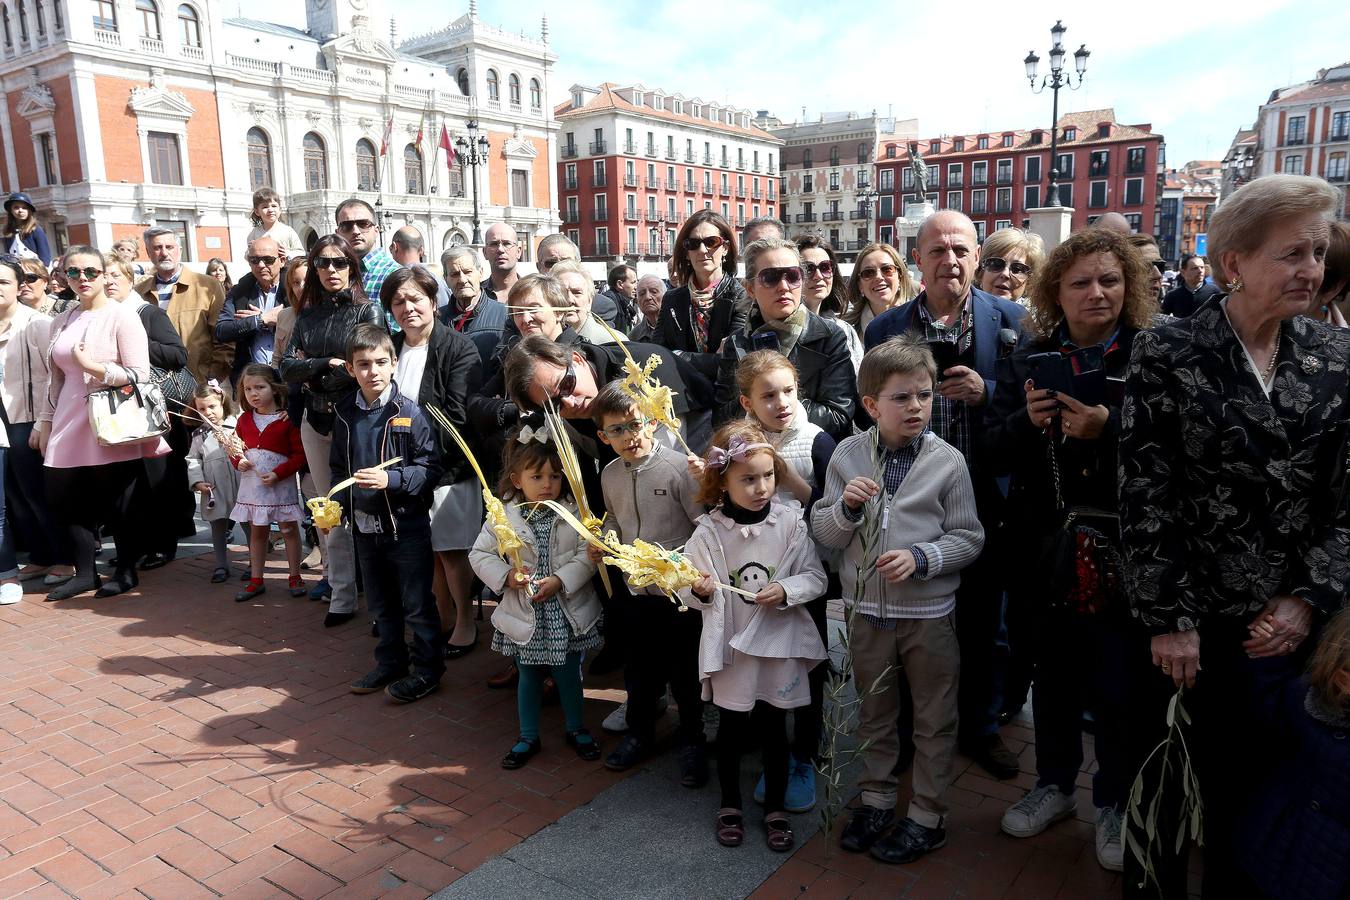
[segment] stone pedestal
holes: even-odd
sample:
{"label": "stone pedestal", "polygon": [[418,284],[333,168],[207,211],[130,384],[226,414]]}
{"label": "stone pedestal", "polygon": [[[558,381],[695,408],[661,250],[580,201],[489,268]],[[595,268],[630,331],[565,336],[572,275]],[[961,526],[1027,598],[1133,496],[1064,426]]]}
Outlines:
{"label": "stone pedestal", "polygon": [[1073,208],[1060,206],[1030,209],[1026,211],[1029,221],[1029,230],[1042,238],[1047,254],[1065,240],[1071,232]]}
{"label": "stone pedestal", "polygon": [[895,223],[895,245],[908,265],[913,258],[912,251],[916,245],[917,234],[923,222],[936,212],[934,205],[926,200],[924,202],[907,204],[902,217],[898,218]]}

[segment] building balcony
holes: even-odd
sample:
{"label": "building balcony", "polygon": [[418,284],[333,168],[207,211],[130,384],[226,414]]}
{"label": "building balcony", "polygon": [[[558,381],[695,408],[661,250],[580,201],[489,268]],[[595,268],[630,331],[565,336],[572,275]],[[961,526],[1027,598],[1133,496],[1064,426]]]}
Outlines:
{"label": "building balcony", "polygon": [[747,221],[744,216],[737,216],[734,221],[735,227],[744,227]]}
{"label": "building balcony", "polygon": [[564,212],[563,217],[563,221],[568,224],[578,224],[581,220],[579,211],[575,209],[569,209]]}
{"label": "building balcony", "polygon": [[849,220],[867,220],[871,218],[870,209],[861,209],[849,212]]}
{"label": "building balcony", "polygon": [[996,178],[996,184],[1002,186],[1012,185],[1013,181],[1013,176],[1009,173],[1000,173]]}
{"label": "building balcony", "polygon": [[645,221],[649,223],[660,223],[664,221],[664,213],[657,211],[648,210],[645,214]]}
{"label": "building balcony", "polygon": [[1328,142],[1340,142],[1350,140],[1350,131],[1342,131],[1340,132],[1333,132],[1327,139]]}
{"label": "building balcony", "polygon": [[804,184],[799,193],[803,195],[815,195],[815,190],[814,185],[808,184]]}
{"label": "building balcony", "polygon": [[593,211],[593,221],[598,223],[601,222],[607,222],[609,219],[609,213],[607,208],[598,208]]}
{"label": "building balcony", "polygon": [[607,178],[604,172],[593,174],[593,187],[602,188],[607,186]]}
{"label": "building balcony", "polygon": [[1011,204],[1000,203],[996,204],[995,211],[996,214],[1006,214],[1011,212]]}
{"label": "building balcony", "polygon": [[719,165],[721,169],[722,168],[729,168],[729,161],[728,157],[722,157]]}
{"label": "building balcony", "polygon": [[597,256],[606,257],[612,256],[610,248],[607,243],[597,243],[595,253]]}
{"label": "building balcony", "polygon": [[763,194],[761,189],[756,188],[752,190],[751,195],[752,199],[757,200],[763,199]]}
{"label": "building balcony", "polygon": [[1089,171],[1089,177],[1096,178],[1100,178],[1109,177],[1109,165],[1091,165]]}
{"label": "building balcony", "polygon": [[772,175],[776,174],[776,170],[773,164],[769,164],[766,169],[767,174]]}
{"label": "building balcony", "polygon": [[684,161],[691,164],[696,162],[697,158],[696,154],[691,150],[686,150],[684,157]]}
{"label": "building balcony", "polygon": [[574,177],[572,178],[565,178],[563,186],[564,190],[578,190],[578,180]]}
{"label": "building balcony", "polygon": [[680,189],[680,185],[677,179],[667,179],[665,183],[666,190],[671,191],[677,191]]}
{"label": "building balcony", "polygon": [[1284,146],[1299,146],[1307,143],[1305,136],[1299,135],[1289,135],[1284,138],[1281,145]]}
{"label": "building balcony", "polygon": [[579,151],[577,145],[571,144],[565,144],[560,149],[560,154],[563,159],[574,159],[579,155]]}
{"label": "building balcony", "polygon": [[1342,172],[1330,173],[1324,176],[1325,180],[1332,183],[1345,183],[1348,179],[1347,173],[1344,171],[1340,171]]}
{"label": "building balcony", "polygon": [[634,175],[625,175],[623,182],[625,187],[631,188],[635,188],[638,186],[639,182],[638,178]]}
{"label": "building balcony", "polygon": [[673,161],[677,160],[678,156],[676,152],[672,147],[668,147],[665,152],[665,158],[669,161]]}
{"label": "building balcony", "polygon": [[623,152],[627,155],[637,155],[637,146],[634,142],[628,141],[623,146]]}
{"label": "building balcony", "polygon": [[706,182],[702,187],[702,193],[707,196],[711,196],[715,193],[713,185]]}
{"label": "building balcony", "polygon": [[650,144],[645,147],[645,155],[649,157],[656,157],[658,154],[658,148],[654,145]]}
{"label": "building balcony", "polygon": [[684,191],[691,194],[696,193],[697,187],[695,183],[692,180],[685,183]]}
{"label": "building balcony", "polygon": [[847,242],[847,249],[851,251],[859,251],[867,244],[863,241],[859,240],[851,240]]}
{"label": "building balcony", "polygon": [[821,214],[821,221],[826,222],[841,222],[845,220],[844,212],[840,211],[831,211]]}
{"label": "building balcony", "polygon": [[972,177],[972,187],[984,187],[988,185],[988,180],[987,176],[982,176],[976,175]]}
{"label": "building balcony", "polygon": [[794,220],[798,223],[805,223],[818,221],[815,213],[797,213]]}
{"label": "building balcony", "polygon": [[658,190],[660,187],[660,178],[652,177],[646,180],[646,188],[649,190]]}
{"label": "building balcony", "polygon": [[629,222],[636,222],[640,221],[640,217],[638,211],[635,209],[627,209],[624,213],[624,221]]}
{"label": "building balcony", "polygon": [[738,160],[736,164],[736,169],[740,171],[745,171],[746,167],[746,163],[742,160]]}
{"label": "building balcony", "polygon": [[702,164],[706,166],[712,166],[714,163],[713,156],[709,153],[705,153],[702,158]]}
{"label": "building balcony", "polygon": [[746,199],[747,195],[746,191],[744,187],[737,187],[735,191],[735,195],[737,199]]}
{"label": "building balcony", "polygon": [[972,205],[970,212],[971,215],[988,215],[988,209],[986,204],[980,204],[978,205]]}
{"label": "building balcony", "polygon": [[591,142],[589,145],[589,152],[591,156],[600,155],[604,155],[607,151],[607,142],[603,140]]}
{"label": "building balcony", "polygon": [[751,171],[754,173],[760,173],[762,170],[761,164],[757,162],[752,164]]}
{"label": "building balcony", "polygon": [[961,189],[963,186],[963,178],[959,176],[954,176],[956,177],[949,176],[946,183],[947,189]]}

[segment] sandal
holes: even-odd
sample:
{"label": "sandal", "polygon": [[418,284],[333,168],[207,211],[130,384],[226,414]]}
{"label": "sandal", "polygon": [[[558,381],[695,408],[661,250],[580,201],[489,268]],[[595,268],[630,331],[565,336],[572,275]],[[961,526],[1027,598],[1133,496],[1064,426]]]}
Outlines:
{"label": "sandal", "polygon": [[766,843],[770,850],[781,853],[793,850],[795,840],[790,821],[787,816],[780,813],[764,819]]}
{"label": "sandal", "polygon": [[576,731],[566,733],[566,742],[573,747],[578,757],[586,761],[593,761],[599,759],[601,755],[600,748],[587,729],[581,728]]}
{"label": "sandal", "polygon": [[[525,765],[527,761],[540,752],[542,748],[542,744],[540,738],[527,739],[522,736],[501,761],[501,768],[509,770],[518,769]],[[515,749],[522,746],[526,747],[523,751]]]}
{"label": "sandal", "polygon": [[224,583],[229,577],[229,572],[227,568],[223,567],[217,567],[214,570],[210,578],[210,583]]}
{"label": "sandal", "polygon": [[744,824],[742,811],[734,808],[724,808],[718,811],[716,819],[716,837],[719,844],[726,847],[736,847],[742,844],[744,837]]}

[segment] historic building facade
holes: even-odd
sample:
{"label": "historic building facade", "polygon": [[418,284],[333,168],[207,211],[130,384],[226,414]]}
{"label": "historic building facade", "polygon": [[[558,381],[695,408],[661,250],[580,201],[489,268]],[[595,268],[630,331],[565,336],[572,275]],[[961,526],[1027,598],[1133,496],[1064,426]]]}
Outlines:
{"label": "historic building facade", "polygon": [[569,98],[553,110],[560,129],[557,158],[562,226],[588,260],[663,260],[670,255],[680,224],[697,209],[712,208],[724,215],[738,232],[750,218],[779,215],[778,158],[782,140],[754,125],[748,110],[643,86],[605,83],[597,87],[572,85]]}
{"label": "historic building facade", "polygon": [[284,218],[308,241],[332,231],[335,208],[345,197],[358,196],[377,206],[386,241],[393,228],[411,224],[423,235],[430,259],[448,245],[472,240],[473,170],[460,159],[451,167],[438,141],[443,125],[451,140],[467,136],[470,119],[489,143],[486,164],[476,170],[481,221],[509,221],[530,249],[538,236],[557,231],[553,154],[557,127],[546,100],[555,55],[548,48],[546,23],[538,40],[482,23],[474,8],[441,30],[393,45],[381,0],[306,0],[306,29],[225,16],[226,3],[188,0],[0,0],[0,84],[7,99],[0,111],[0,186],[31,193],[41,220],[60,245],[89,242],[102,248],[153,223],[179,231],[189,260],[242,259],[254,189],[269,184],[283,196]]}

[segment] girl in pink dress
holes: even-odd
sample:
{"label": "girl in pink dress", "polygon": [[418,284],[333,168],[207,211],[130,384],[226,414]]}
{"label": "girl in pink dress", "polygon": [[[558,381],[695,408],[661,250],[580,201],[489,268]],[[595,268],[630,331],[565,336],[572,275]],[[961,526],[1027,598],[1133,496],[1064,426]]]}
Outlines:
{"label": "girl in pink dress", "polygon": [[284,539],[289,570],[289,590],[292,596],[302,596],[307,592],[300,575],[300,538],[298,524],[303,519],[295,476],[304,465],[305,457],[299,429],[284,414],[288,388],[271,366],[255,363],[245,367],[238,381],[238,400],[247,410],[238,420],[235,431],[245,448],[244,457],[234,462],[241,474],[236,501],[230,516],[235,521],[248,524],[251,571],[247,587],[234,597],[237,602],[249,600],[265,591],[263,576],[271,523],[278,523]]}

